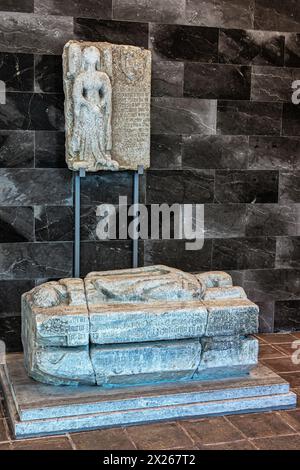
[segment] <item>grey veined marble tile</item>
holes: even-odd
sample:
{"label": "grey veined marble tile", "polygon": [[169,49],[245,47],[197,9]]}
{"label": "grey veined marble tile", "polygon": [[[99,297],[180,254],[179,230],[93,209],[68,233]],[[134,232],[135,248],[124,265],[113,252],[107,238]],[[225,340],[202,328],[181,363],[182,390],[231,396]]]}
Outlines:
{"label": "grey veined marble tile", "polygon": [[46,54],[61,54],[65,43],[73,38],[73,17],[38,15],[32,15],[24,13],[6,13],[0,12],[0,51],[5,52],[31,53]]}
{"label": "grey veined marble tile", "polygon": [[72,175],[68,170],[58,169],[0,169],[0,206],[12,206],[48,205],[72,205]]}
{"label": "grey veined marble tile", "polygon": [[214,27],[237,28],[250,28],[253,26],[254,18],[254,0],[187,0],[186,7],[186,18],[188,23],[195,25]]}
{"label": "grey veined marble tile", "polygon": [[292,85],[295,80],[300,80],[300,69],[283,67],[282,68],[276,67],[254,66],[252,68],[251,91],[251,99],[254,101],[291,102],[293,91]]}
{"label": "grey veined marble tile", "polygon": [[72,261],[73,245],[69,242],[63,243],[32,243],[0,244],[0,280],[33,279],[41,277],[48,278],[59,278],[72,276]]}
{"label": "grey veined marble tile", "polygon": [[211,135],[216,133],[216,124],[217,100],[200,100],[192,98],[152,98],[152,105],[151,114],[152,130],[152,134],[196,134]]}
{"label": "grey veined marble tile", "polygon": [[113,0],[113,19],[153,22],[166,23],[180,23],[184,22],[185,12],[185,0],[147,0],[147,3],[143,0]]}

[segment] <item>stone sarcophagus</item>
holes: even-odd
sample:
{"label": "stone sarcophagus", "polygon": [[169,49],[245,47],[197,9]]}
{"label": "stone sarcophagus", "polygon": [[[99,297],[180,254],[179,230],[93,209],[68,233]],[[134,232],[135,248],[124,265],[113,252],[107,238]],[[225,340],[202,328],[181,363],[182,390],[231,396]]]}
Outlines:
{"label": "stone sarcophagus", "polygon": [[195,275],[164,266],[153,266],[135,269],[89,273],[85,279],[63,279],[58,282],[48,282],[33,289],[22,296],[22,337],[27,372],[32,378],[45,383],[56,385],[92,384],[105,387],[190,380],[205,380],[246,375],[257,363],[258,343],[251,335],[258,331],[258,307],[248,300],[242,288],[233,286],[231,276],[221,272],[211,272]]}

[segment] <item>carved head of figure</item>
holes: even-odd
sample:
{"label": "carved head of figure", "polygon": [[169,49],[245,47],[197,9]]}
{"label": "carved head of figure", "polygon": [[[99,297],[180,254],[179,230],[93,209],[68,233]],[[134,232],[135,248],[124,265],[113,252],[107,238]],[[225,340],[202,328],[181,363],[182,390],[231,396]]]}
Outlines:
{"label": "carved head of figure", "polygon": [[86,70],[90,69],[90,68],[99,70],[100,68],[101,62],[100,51],[94,46],[90,46],[85,48],[84,49],[82,55],[82,66],[84,70]]}

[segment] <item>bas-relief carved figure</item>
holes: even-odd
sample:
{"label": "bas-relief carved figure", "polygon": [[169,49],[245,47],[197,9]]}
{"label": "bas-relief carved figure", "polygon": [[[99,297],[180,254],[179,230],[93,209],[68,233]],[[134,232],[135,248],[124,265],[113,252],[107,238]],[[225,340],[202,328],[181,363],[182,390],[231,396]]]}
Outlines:
{"label": "bas-relief carved figure", "polygon": [[213,272],[194,275],[166,266],[153,266],[143,268],[89,273],[85,279],[66,279],[45,283],[22,296],[22,337],[27,372],[32,378],[45,383],[57,385],[71,385],[86,384],[110,387],[188,380],[205,380],[245,375],[257,364],[258,342],[252,335],[258,331],[258,307],[248,300],[243,288],[233,286],[231,277],[227,273]]}
{"label": "bas-relief carved figure", "polygon": [[143,49],[131,46],[120,46],[107,43],[98,43],[71,41],[65,45],[63,57],[64,72],[65,107],[66,127],[66,160],[70,170],[77,170],[83,168],[89,171],[129,169],[136,169],[140,164],[147,168],[150,163],[150,94],[151,72],[151,57],[150,52]]}

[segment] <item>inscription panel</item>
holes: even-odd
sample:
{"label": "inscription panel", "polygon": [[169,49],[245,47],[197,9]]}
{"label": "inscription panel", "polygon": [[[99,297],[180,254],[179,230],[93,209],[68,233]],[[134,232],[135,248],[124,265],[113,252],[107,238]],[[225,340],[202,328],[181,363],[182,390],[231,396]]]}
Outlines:
{"label": "inscription panel", "polygon": [[95,344],[131,343],[133,342],[191,338],[197,338],[204,335],[207,321],[207,310],[199,304],[199,306],[174,309],[152,308],[148,310],[146,306],[138,311],[113,311],[113,307],[106,311],[90,312],[90,341]]}

